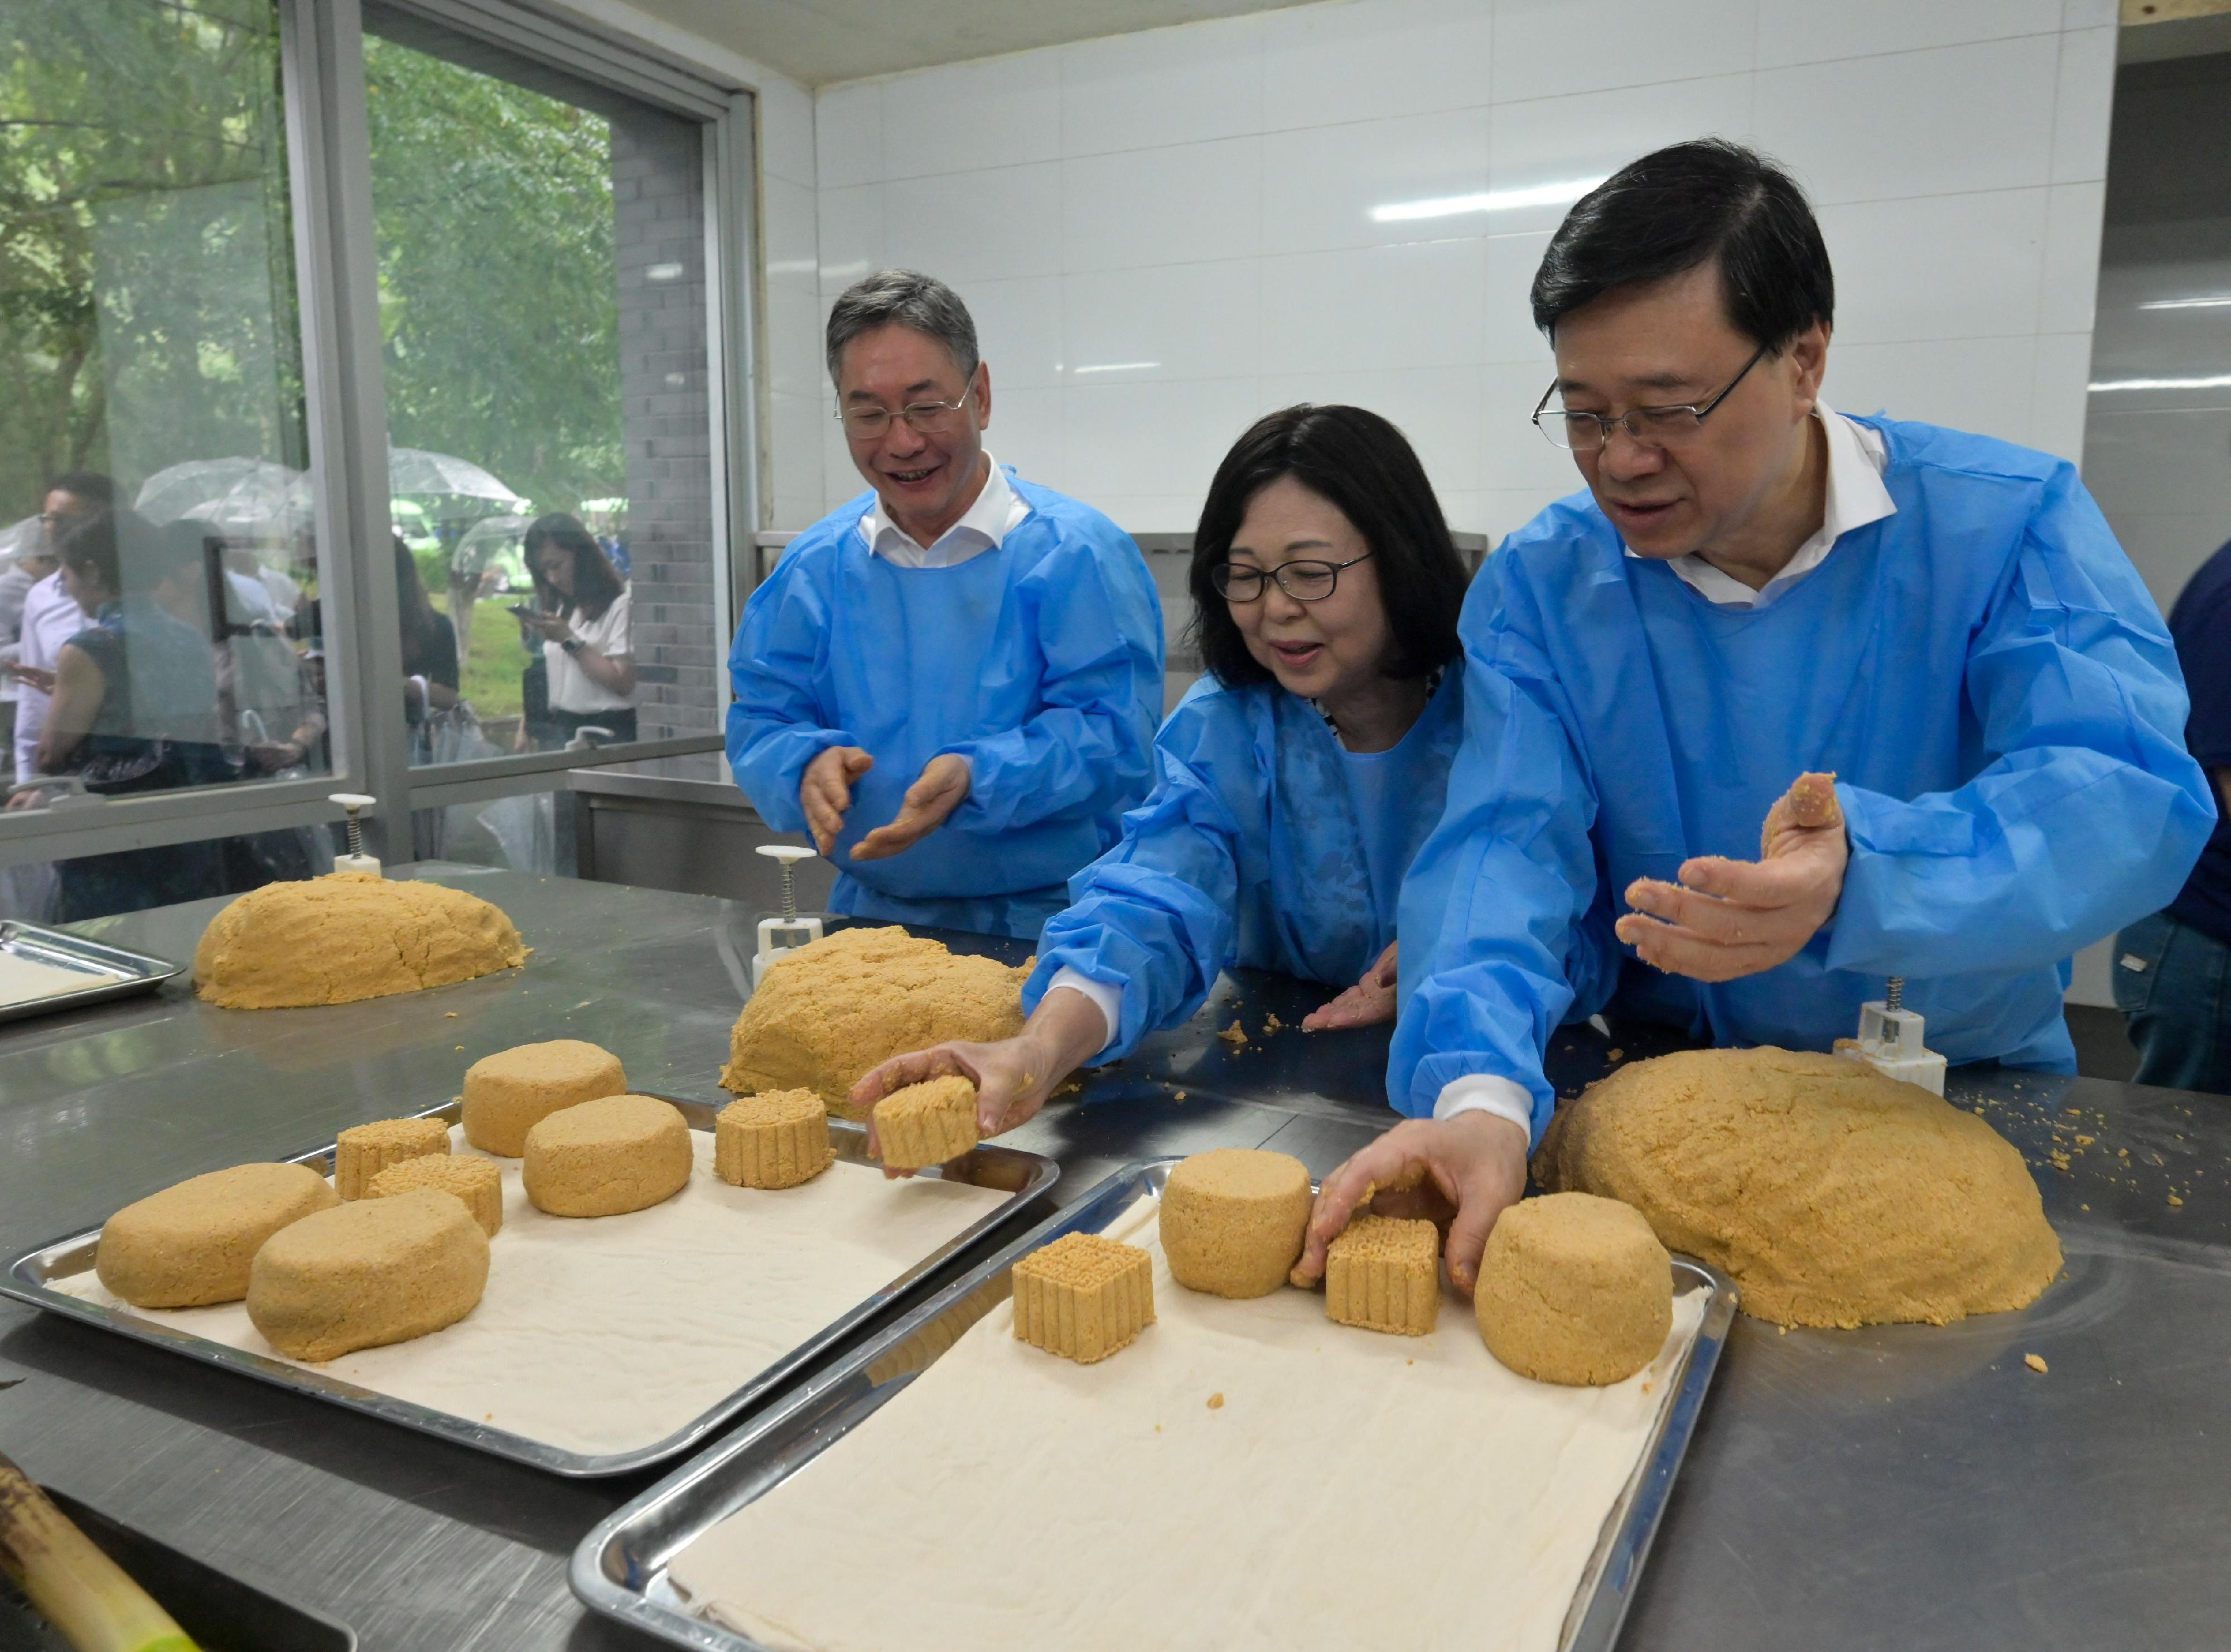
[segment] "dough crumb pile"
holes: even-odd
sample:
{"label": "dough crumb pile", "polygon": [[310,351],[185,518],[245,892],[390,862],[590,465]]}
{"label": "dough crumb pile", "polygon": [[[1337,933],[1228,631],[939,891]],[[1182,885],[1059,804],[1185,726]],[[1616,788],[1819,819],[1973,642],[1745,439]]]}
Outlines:
{"label": "dough crumb pile", "polygon": [[975,1113],[977,1093],[974,1084],[965,1077],[946,1075],[895,1091],[875,1104],[874,1118],[883,1164],[892,1168],[916,1169],[945,1163],[976,1146],[980,1139]]}
{"label": "dough crumb pile", "polygon": [[1439,1304],[1439,1232],[1431,1220],[1356,1215],[1329,1249],[1324,1281],[1326,1316],[1342,1324],[1387,1333],[1422,1337],[1434,1330]]}
{"label": "dough crumb pile", "polygon": [[1672,1259],[1639,1211],[1616,1201],[1569,1191],[1523,1200],[1503,1212],[1487,1242],[1475,1290],[1475,1312],[1481,1335],[1490,1352],[1508,1369],[1534,1380],[1574,1386],[1600,1386],[1622,1381],[1648,1364],[1663,1346],[1672,1325]]}
{"label": "dough crumb pile", "polygon": [[336,1191],[344,1201],[367,1197],[372,1179],[389,1166],[426,1155],[447,1156],[451,1151],[448,1126],[441,1119],[406,1118],[375,1121],[342,1130],[336,1141],[333,1178]]}
{"label": "dough crumb pile", "polygon": [[582,1102],[625,1093],[627,1085],[621,1062],[608,1051],[584,1041],[563,1039],[518,1046],[482,1058],[468,1068],[463,1083],[461,1120],[467,1142],[483,1152],[512,1158],[522,1157],[530,1128],[552,1113]]}
{"label": "dough crumb pile", "polygon": [[308,881],[272,883],[242,895],[221,910],[207,926],[195,952],[192,974],[199,997],[222,1008],[251,1010],[339,1004],[455,984],[524,964],[527,952],[508,916],[484,900],[441,885],[355,873],[338,873]]}
{"label": "dough crumb pile", "polygon": [[458,1200],[443,1193],[424,1191],[342,1204],[283,1229],[256,1254],[247,1293],[247,1313],[258,1331],[278,1352],[301,1361],[323,1362],[359,1349],[410,1340],[443,1328],[466,1316],[481,1300],[490,1264],[488,1238]]}
{"label": "dough crumb pile", "polygon": [[270,1236],[291,1224],[340,1203],[333,1190],[318,1172],[300,1164],[258,1163],[197,1175],[115,1212],[101,1229],[94,1266],[100,1282],[118,1298],[141,1307],[184,1307],[238,1300],[248,1293],[252,1261]]}
{"label": "dough crumb pile", "polygon": [[1545,1189],[1596,1193],[1634,1206],[1669,1250],[1698,1255],[1736,1279],[1745,1313],[1780,1324],[1841,1327],[1892,1322],[1948,1323],[1969,1314],[2011,1310],[2033,1301],[2061,1269],[2062,1251],[2021,1154],[1980,1119],[1859,1062],[1828,1055],[1766,1049],[1680,1052],[1626,1067],[1592,1087],[1554,1120],[1534,1167]]}
{"label": "dough crumb pile", "polygon": [[1221,1149],[1189,1156],[1172,1171],[1163,1190],[1158,1227],[1165,1255],[1176,1281],[1191,1289],[1232,1299],[1258,1298],[1283,1287],[1302,1249],[1313,1200],[1307,1167],[1288,1154],[1258,1150]]}
{"label": "dough crumb pile", "polygon": [[800,1185],[818,1175],[833,1161],[824,1103],[810,1089],[763,1092],[732,1101],[715,1117],[715,1174],[732,1184],[763,1190],[781,1190]]}
{"label": "dough crumb pile", "polygon": [[1021,1259],[1012,1269],[1014,1337],[1041,1349],[1082,1364],[1096,1363],[1133,1342],[1145,1326],[1154,1322],[1152,1257],[1148,1251],[1094,1234],[1071,1233]]}
{"label": "dough crumb pile", "polygon": [[485,1235],[493,1238],[502,1226],[502,1195],[501,1170],[491,1158],[443,1154],[409,1158],[380,1171],[370,1183],[368,1197],[378,1198],[429,1190],[447,1193],[461,1200]]}
{"label": "dough crumb pile", "polygon": [[1019,993],[1031,965],[1008,968],[988,958],[954,955],[939,941],[914,938],[897,926],[844,929],[785,956],[771,967],[734,1024],[730,1058],[719,1082],[734,1094],[801,1087],[815,1090],[837,1117],[859,1118],[849,1103],[849,1092],[862,1075],[889,1057],[948,1041],[992,1042],[1016,1036],[1022,1028]]}
{"label": "dough crumb pile", "polygon": [[690,1133],[680,1112],[669,1103],[650,1097],[626,1094],[586,1101],[550,1114],[528,1131],[521,1181],[530,1203],[551,1216],[598,1218],[647,1209],[673,1196],[687,1184],[694,1164]]}

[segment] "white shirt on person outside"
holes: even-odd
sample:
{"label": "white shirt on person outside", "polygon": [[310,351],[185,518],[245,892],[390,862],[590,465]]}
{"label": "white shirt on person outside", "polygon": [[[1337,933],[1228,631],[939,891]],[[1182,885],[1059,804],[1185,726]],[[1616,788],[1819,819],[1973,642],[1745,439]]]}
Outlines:
{"label": "white shirt on person outside", "polygon": [[[35,583],[26,595],[17,658],[22,664],[49,671],[55,670],[62,645],[93,623],[62,584],[59,569]],[[20,685],[14,745],[16,776],[23,778],[36,772],[35,757],[51,696],[27,683]]]}
{"label": "white shirt on person outside", "polygon": [[[567,652],[558,639],[545,640],[550,709],[576,714],[631,708],[636,704],[631,695],[618,694],[591,679],[574,655]],[[579,609],[566,620],[569,634],[609,660],[630,657],[630,593],[624,588],[601,616],[590,620]]]}

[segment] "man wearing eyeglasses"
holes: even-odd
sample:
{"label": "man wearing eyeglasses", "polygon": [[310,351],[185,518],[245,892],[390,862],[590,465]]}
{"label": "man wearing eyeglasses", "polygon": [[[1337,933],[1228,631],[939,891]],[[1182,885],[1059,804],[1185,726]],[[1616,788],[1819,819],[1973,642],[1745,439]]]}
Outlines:
{"label": "man wearing eyeglasses", "polygon": [[1572,455],[1588,490],[1549,507],[1503,544],[1465,601],[1465,727],[1441,822],[1414,861],[1400,901],[1402,1002],[1388,1078],[1395,1106],[1414,1115],[1328,1180],[1303,1267],[1314,1268],[1361,1189],[1423,1168],[1460,1204],[1447,1249],[1452,1278],[1469,1290],[1489,1229],[1516,1197],[1554,1102],[1541,1057],[1559,1023],[1606,1008],[1715,1044],[1829,1049],[1894,976],[1948,1061],[2074,1071],[2061,1002],[2070,955],[2175,894],[2215,817],[2206,781],[2182,746],[2186,695],[2162,617],[2069,464],[1997,440],[1884,417],[1846,419],[1821,403],[1834,298],[1827,253],[1802,193],[1786,174],[1736,145],[1698,141],[1644,157],[1577,203],[1548,247],[1531,296],[1557,365],[1536,423]]}
{"label": "man wearing eyeglasses", "polygon": [[777,831],[807,831],[840,870],[832,907],[863,917],[1031,938],[1066,901],[1066,879],[1116,842],[1120,815],[1145,797],[1164,684],[1161,610],[1142,557],[1131,539],[1096,510],[1005,471],[982,447],[993,390],[968,311],[947,286],[912,271],[872,274],[838,297],[826,327],[826,358],[850,457],[871,488],[800,535],[748,603],[729,661],[735,694],[727,727],[730,760],[741,788]]}

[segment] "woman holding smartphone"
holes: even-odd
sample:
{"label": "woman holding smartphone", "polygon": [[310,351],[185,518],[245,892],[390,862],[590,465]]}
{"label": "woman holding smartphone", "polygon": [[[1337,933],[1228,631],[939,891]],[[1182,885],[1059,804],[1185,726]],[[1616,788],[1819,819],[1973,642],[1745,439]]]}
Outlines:
{"label": "woman holding smartphone", "polygon": [[548,711],[540,731],[548,745],[562,746],[586,726],[608,730],[613,744],[637,739],[637,672],[631,652],[630,593],[600,546],[576,516],[553,512],[538,518],[527,531],[522,547],[539,599],[537,609],[514,609],[526,633],[540,639],[548,685]]}

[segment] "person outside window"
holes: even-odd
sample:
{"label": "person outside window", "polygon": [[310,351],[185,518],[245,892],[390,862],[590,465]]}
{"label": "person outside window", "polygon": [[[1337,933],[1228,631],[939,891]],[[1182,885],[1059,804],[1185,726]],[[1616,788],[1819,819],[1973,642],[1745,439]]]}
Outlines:
{"label": "person outside window", "polygon": [[519,613],[524,632],[540,641],[548,687],[546,720],[535,743],[553,746],[567,745],[585,726],[608,729],[612,744],[637,739],[637,672],[630,641],[631,608],[629,591],[600,546],[576,516],[554,512],[538,518],[527,531],[522,547],[538,597],[538,610]]}

